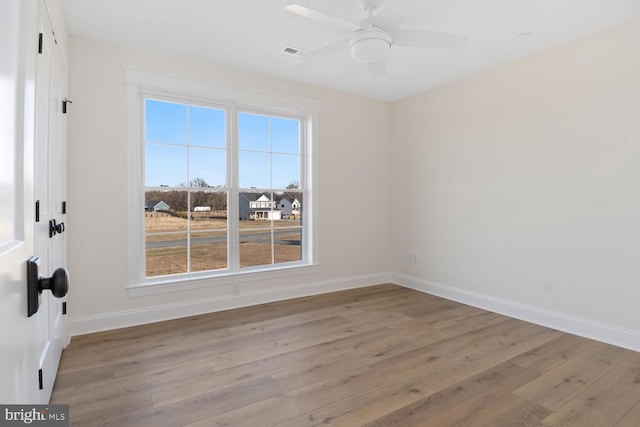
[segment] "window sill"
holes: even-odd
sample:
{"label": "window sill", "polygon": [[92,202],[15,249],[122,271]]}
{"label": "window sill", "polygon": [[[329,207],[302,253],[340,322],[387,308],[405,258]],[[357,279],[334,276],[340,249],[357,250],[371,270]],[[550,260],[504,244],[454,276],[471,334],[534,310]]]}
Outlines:
{"label": "window sill", "polygon": [[175,292],[227,285],[234,285],[247,282],[271,279],[292,276],[315,273],[319,272],[319,265],[313,263],[312,265],[290,266],[278,268],[272,268],[268,270],[254,270],[242,272],[235,272],[223,273],[218,275],[199,278],[190,277],[188,278],[178,278],[172,277],[155,280],[142,284],[131,285],[127,287],[129,297],[134,297],[154,295]]}

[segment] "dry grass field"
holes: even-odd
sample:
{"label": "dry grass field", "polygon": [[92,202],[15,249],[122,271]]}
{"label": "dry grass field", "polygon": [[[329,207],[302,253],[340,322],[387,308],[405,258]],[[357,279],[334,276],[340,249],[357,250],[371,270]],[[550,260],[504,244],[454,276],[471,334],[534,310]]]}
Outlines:
{"label": "dry grass field", "polygon": [[[186,219],[159,212],[145,212],[145,233],[157,233],[183,231],[187,231],[187,223]],[[219,212],[199,212],[191,213],[191,230],[223,230],[227,228],[226,212]],[[245,229],[268,228],[271,221],[240,221],[240,228]],[[300,227],[300,219],[296,220],[288,220],[272,221],[275,228],[292,227]]]}
{"label": "dry grass field", "polygon": [[[187,231],[188,223],[186,219],[171,215],[167,213],[159,212],[145,212],[145,233],[156,233],[182,231]],[[192,212],[191,230],[218,230],[227,228],[226,212]]]}
{"label": "dry grass field", "polygon": [[[147,234],[147,244],[157,242],[175,242],[161,247],[147,247],[146,252],[146,273],[147,277],[184,273],[188,271],[187,231],[189,227],[186,219],[165,213],[147,212],[145,216],[145,230]],[[227,268],[227,241],[211,241],[226,236],[227,220],[220,212],[204,212],[202,213],[193,213],[190,226],[191,232],[190,271],[195,272]],[[272,264],[272,247],[270,237],[270,221],[241,221],[240,266],[243,267]],[[275,238],[273,244],[273,262],[280,263],[301,260],[300,231],[300,221],[284,220],[282,221],[273,221],[273,227],[281,230]],[[255,237],[255,233],[265,233],[264,237]],[[290,227],[289,232],[284,231]]]}

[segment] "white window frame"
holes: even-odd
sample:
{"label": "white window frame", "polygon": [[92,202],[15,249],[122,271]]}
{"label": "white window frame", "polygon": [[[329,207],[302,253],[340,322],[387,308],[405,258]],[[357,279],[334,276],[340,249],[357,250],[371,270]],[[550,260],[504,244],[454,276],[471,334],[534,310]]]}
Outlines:
{"label": "white window frame", "polygon": [[[131,66],[124,66],[124,78],[127,94],[127,131],[128,163],[127,176],[128,198],[128,292],[131,297],[223,285],[233,285],[248,281],[261,280],[315,272],[319,271],[318,244],[317,185],[314,148],[317,144],[317,120],[321,105],[317,100],[234,86],[207,80],[187,77]],[[302,261],[287,263],[211,271],[180,276],[145,277],[145,236],[143,211],[144,205],[144,145],[142,141],[143,125],[142,104],[144,95],[175,98],[227,106],[231,113],[227,116],[236,116],[238,111],[254,110],[259,113],[294,117],[301,120],[304,145],[301,149],[301,181],[304,185],[302,192],[305,203],[304,224],[301,231],[304,244]],[[231,191],[237,192],[238,187],[228,170],[229,212],[238,212],[237,197],[231,197]],[[228,238],[230,248],[238,238],[237,221],[229,217]],[[234,127],[228,125],[237,117],[227,117],[228,137],[234,142],[237,138]],[[234,163],[237,152],[227,142],[228,163]]]}

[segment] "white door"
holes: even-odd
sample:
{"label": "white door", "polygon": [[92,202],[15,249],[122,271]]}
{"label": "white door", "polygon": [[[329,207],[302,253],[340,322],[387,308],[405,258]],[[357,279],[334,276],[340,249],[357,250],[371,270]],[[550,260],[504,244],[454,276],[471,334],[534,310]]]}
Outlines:
{"label": "white door", "polygon": [[[64,198],[65,121],[60,111],[63,94],[66,89],[65,66],[53,40],[53,33],[43,0],[1,0],[0,5],[0,124],[0,403],[48,403],[62,348],[68,341],[68,333],[60,299],[53,299],[50,291],[43,291],[38,312],[28,318],[27,305],[27,260],[35,254],[41,258],[39,274],[46,277],[65,262],[65,248],[64,233],[49,239],[49,219],[57,218],[61,222],[62,206],[57,206]],[[43,32],[42,51],[49,50],[47,55],[38,55],[39,32]]]}
{"label": "white door", "polygon": [[37,2],[33,0],[1,0],[0,5],[0,233],[0,379],[0,403],[28,403],[34,395],[38,387],[38,377],[30,351],[35,341],[35,324],[27,315],[26,261],[34,252],[34,220],[35,216],[34,195],[34,115],[35,55],[32,48],[37,42]]}
{"label": "white door", "polygon": [[[55,39],[55,33],[50,21],[44,1],[41,0],[38,19],[40,52],[37,57],[36,91],[35,162],[35,199],[39,204],[39,220],[35,224],[35,255],[40,259],[39,272],[43,277],[51,277],[56,269],[66,266],[65,200],[66,196],[65,167],[66,152],[65,139],[66,128],[63,107],[66,90],[66,65]],[[35,352],[37,367],[40,372],[39,387],[34,403],[48,403],[50,398],[62,351],[68,342],[68,331],[65,313],[66,298],[55,298],[49,290],[41,293],[40,306],[33,319],[36,324],[36,334]]]}

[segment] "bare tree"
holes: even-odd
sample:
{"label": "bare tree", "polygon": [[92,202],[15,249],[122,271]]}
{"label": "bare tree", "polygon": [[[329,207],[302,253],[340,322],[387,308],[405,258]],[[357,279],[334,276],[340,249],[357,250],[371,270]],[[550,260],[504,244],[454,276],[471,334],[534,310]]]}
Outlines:
{"label": "bare tree", "polygon": [[[298,199],[302,203],[302,199],[301,192],[293,191],[283,192],[283,197],[291,201],[295,199]],[[298,189],[299,187],[299,182],[297,181],[292,181],[286,188],[290,190]]]}
{"label": "bare tree", "polygon": [[193,187],[210,187],[206,181],[202,178],[195,178],[190,181],[190,186]]}
{"label": "bare tree", "polygon": [[[180,183],[177,187],[185,187],[185,190],[173,191],[147,191],[145,195],[145,202],[154,201],[163,201],[169,205],[169,210],[175,212],[185,212],[199,206],[208,206],[214,211],[227,210],[227,191],[203,191],[195,190],[195,188],[216,188],[211,186],[202,178],[195,178],[189,182],[189,186],[184,182]],[[186,187],[192,187],[189,207],[189,192]]]}

